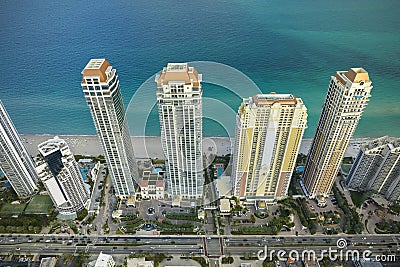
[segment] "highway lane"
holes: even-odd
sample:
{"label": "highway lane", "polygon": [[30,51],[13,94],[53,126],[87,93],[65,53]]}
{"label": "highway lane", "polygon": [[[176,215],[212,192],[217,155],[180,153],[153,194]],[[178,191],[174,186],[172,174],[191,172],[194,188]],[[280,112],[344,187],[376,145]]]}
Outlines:
{"label": "highway lane", "polygon": [[32,243],[62,243],[66,244],[70,243],[75,244],[82,244],[105,243],[109,244],[124,243],[131,243],[144,244],[152,242],[155,243],[175,243],[177,242],[181,244],[194,244],[202,242],[202,236],[83,236],[77,235],[73,236],[45,235],[0,235],[0,244]]}
{"label": "highway lane", "polygon": [[[86,250],[93,253],[102,252],[128,254],[132,251],[151,251],[169,253],[204,253],[204,237],[195,235],[189,236],[182,236],[178,235],[170,236],[77,236],[43,235],[20,235],[6,234],[0,236],[0,246],[7,251],[15,251],[36,253],[61,252],[59,253],[77,252]],[[328,236],[324,235],[302,236],[234,236],[231,235],[222,237],[222,242],[224,254],[231,253],[237,253],[242,256],[244,251],[257,251],[266,245],[270,248],[274,247],[278,249],[291,247],[300,248],[312,248],[327,247],[337,248],[337,242],[339,238],[344,238],[346,242],[345,246],[350,249],[368,249],[380,252],[398,252],[399,247],[400,235],[344,235]],[[213,240],[217,237],[213,235]]]}
{"label": "highway lane", "polygon": [[[131,246],[124,244],[110,245],[112,244],[100,245],[72,246],[67,246],[60,244],[48,244],[38,243],[30,244],[22,243],[24,244],[4,245],[0,245],[0,250],[4,253],[12,253],[21,254],[26,253],[35,254],[58,254],[67,253],[76,254],[80,252],[87,252],[93,254],[97,254],[101,252],[112,254],[117,254],[128,255],[134,253],[139,253],[147,251],[151,251],[157,253],[195,255],[202,255],[203,251],[200,246],[194,245],[157,245],[149,244],[137,246]],[[245,253],[249,253],[249,255],[257,256],[257,253],[262,249],[262,255],[270,255],[270,252],[273,248],[275,251],[282,250],[286,252],[286,254],[281,256],[287,257],[291,251],[295,251],[301,256],[304,250],[308,251],[313,250],[318,257],[323,250],[329,251],[329,248],[336,249],[338,247],[332,247],[327,244],[320,246],[287,246],[283,248],[281,247],[252,247],[248,246],[242,247],[225,247],[224,251],[226,255],[242,255]],[[387,257],[400,254],[395,248],[386,248],[382,246],[363,246],[355,248],[347,248],[354,251],[356,248],[360,255],[366,250],[372,251],[371,255],[386,255]],[[346,255],[345,248],[342,255]],[[336,251],[333,255],[338,255]],[[328,255],[326,251],[324,255]]]}
{"label": "highway lane", "polygon": [[400,239],[400,235],[370,235],[366,236],[356,235],[337,235],[333,236],[321,235],[316,235],[312,236],[262,236],[264,237],[256,236],[232,236],[224,238],[224,244],[228,245],[253,244],[262,244],[260,245],[268,244],[272,245],[274,244],[278,245],[289,244],[305,244],[303,245],[312,244],[328,244],[335,245],[339,239],[345,239],[348,246],[349,245],[358,245],[363,244],[367,245],[386,244],[399,244]]}
{"label": "highway lane", "polygon": [[201,254],[201,251],[197,245],[144,245],[138,246],[116,245],[109,245],[103,246],[99,245],[79,246],[67,246],[60,244],[53,244],[49,245],[45,244],[17,244],[13,245],[0,245],[0,251],[8,253],[10,252],[23,254],[28,252],[32,254],[36,253],[39,254],[52,254],[73,253],[86,252],[90,253],[97,254],[101,252],[113,254],[128,254],[140,252],[146,252],[151,251],[156,253],[177,254],[185,254],[194,255]]}

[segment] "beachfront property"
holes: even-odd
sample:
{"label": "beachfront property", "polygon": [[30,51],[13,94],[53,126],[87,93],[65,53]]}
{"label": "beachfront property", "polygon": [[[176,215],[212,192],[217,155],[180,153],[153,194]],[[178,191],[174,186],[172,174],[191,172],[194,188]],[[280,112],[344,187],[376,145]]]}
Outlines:
{"label": "beachfront property", "polygon": [[287,196],[289,185],[304,131],[307,127],[307,109],[301,98],[297,98],[291,94],[259,94],[249,98],[244,99],[238,110],[236,121],[236,136],[234,148],[232,173],[233,189],[234,195],[254,203],[258,200],[264,200],[271,203]]}
{"label": "beachfront property", "polygon": [[319,196],[327,196],[330,192],[338,174],[338,171],[349,142],[352,137],[371,95],[372,85],[368,73],[362,68],[352,68],[347,71],[338,71],[335,75],[331,77],[326,97],[314,137],[305,166],[303,174],[302,186],[305,193],[309,198],[315,198]]}
{"label": "beachfront property", "polygon": [[3,104],[0,100],[0,168],[16,193],[18,197],[25,198],[30,196],[38,189],[37,185],[38,179],[34,163],[23,144],[20,137]]}
{"label": "beachfront property", "polygon": [[95,127],[104,153],[116,196],[122,198],[127,198],[135,194],[137,184],[138,172],[135,160],[127,122],[125,116],[125,112],[122,100],[118,76],[115,69],[104,59],[91,59],[82,72],[82,81],[81,85],[94,122]]}
{"label": "beachfront property", "polygon": [[38,175],[48,192],[54,204],[61,215],[76,216],[77,212],[88,206],[90,198],[89,192],[85,186],[77,163],[67,143],[56,136],[38,145],[39,154],[36,161],[37,166],[36,168]]}
{"label": "beachfront property", "polygon": [[372,190],[380,194],[390,201],[395,201],[400,199],[400,138],[395,138],[386,136],[374,140],[365,145],[362,146],[358,155],[357,156],[346,180],[347,185],[351,190],[361,191]]}
{"label": "beachfront property", "polygon": [[185,63],[169,63],[160,73],[156,75],[155,81],[157,84],[156,96],[157,95],[159,119],[161,131],[161,140],[163,151],[165,158],[166,174],[169,193],[175,200],[178,197],[184,199],[198,199],[202,197],[204,180],[203,175],[202,144],[202,75],[198,73],[196,69]]}
{"label": "beachfront property", "polygon": [[149,199],[157,199],[159,200],[164,199],[165,189],[164,172],[162,171],[155,171],[157,172],[147,170],[143,172],[142,179],[139,184],[142,198],[146,200]]}

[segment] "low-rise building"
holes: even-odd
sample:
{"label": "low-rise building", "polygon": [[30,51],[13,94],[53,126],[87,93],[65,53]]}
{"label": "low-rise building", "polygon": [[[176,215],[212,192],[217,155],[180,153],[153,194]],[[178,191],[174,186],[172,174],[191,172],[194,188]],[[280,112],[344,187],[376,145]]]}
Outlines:
{"label": "low-rise building", "polygon": [[131,196],[126,202],[126,206],[129,207],[136,207],[136,200],[135,196]]}
{"label": "low-rise building", "polygon": [[91,267],[114,267],[115,265],[115,261],[114,261],[112,256],[107,254],[103,254],[101,251],[97,259],[97,260],[91,262],[86,266]]}
{"label": "low-rise building", "polygon": [[57,262],[57,258],[55,257],[46,257],[41,259],[40,266],[38,267],[55,267]]}
{"label": "low-rise building", "polygon": [[164,172],[161,171],[157,172],[148,171],[144,171],[143,174],[142,181],[138,184],[140,185],[141,193],[143,199],[164,199],[165,189]]}
{"label": "low-rise building", "polygon": [[220,199],[220,205],[219,207],[220,211],[220,215],[224,216],[229,215],[230,215],[231,210],[230,201],[229,199]]}
{"label": "low-rise building", "polygon": [[113,210],[112,217],[114,219],[118,219],[123,215],[123,211],[121,210],[115,210],[114,212]]}
{"label": "low-rise building", "polygon": [[174,196],[172,200],[171,206],[174,207],[180,207],[181,205],[181,197],[179,196]]}
{"label": "low-rise building", "polygon": [[204,220],[205,218],[205,211],[201,209],[199,209],[197,215],[198,215],[198,219],[200,220]]}
{"label": "low-rise building", "polygon": [[127,267],[154,267],[154,262],[152,261],[146,261],[145,258],[128,258],[127,261]]}

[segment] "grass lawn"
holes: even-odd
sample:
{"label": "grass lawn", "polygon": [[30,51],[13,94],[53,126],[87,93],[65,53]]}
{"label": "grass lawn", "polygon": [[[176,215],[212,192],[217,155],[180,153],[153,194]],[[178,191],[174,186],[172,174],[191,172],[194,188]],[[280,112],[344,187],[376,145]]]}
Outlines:
{"label": "grass lawn", "polygon": [[24,209],[26,205],[27,204],[17,204],[13,205],[8,203],[6,203],[1,206],[0,213],[2,215],[19,215]]}
{"label": "grass lawn", "polygon": [[35,195],[29,203],[25,211],[26,214],[47,214],[49,210],[53,207],[53,204],[51,199],[50,196],[46,195]]}
{"label": "grass lawn", "polygon": [[371,196],[372,192],[368,191],[364,192],[350,191],[351,198],[353,202],[356,207],[361,207],[362,203],[366,200]]}

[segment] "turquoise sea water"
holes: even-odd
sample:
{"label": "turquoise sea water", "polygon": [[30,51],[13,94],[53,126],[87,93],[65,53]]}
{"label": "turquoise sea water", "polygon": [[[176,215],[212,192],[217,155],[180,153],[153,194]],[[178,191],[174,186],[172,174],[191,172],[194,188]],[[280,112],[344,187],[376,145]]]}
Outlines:
{"label": "turquoise sea water", "polygon": [[[373,95],[356,132],[356,137],[391,135],[400,137],[400,30],[399,1],[347,0],[328,1],[248,0],[148,1],[144,0],[98,1],[2,0],[0,4],[0,53],[2,66],[1,70],[0,97],[10,114],[19,132],[27,134],[95,134],[95,130],[80,87],[81,72],[90,58],[107,58],[118,71],[124,102],[128,110],[131,135],[159,135],[158,118],[154,108],[148,117],[146,129],[139,117],[147,117],[148,112],[140,103],[145,100],[155,104],[154,82],[150,81],[147,86],[141,87],[148,90],[129,105],[131,98],[144,82],[169,62],[207,61],[220,63],[233,67],[246,75],[264,92],[292,93],[302,98],[309,110],[309,121],[305,136],[312,138],[330,78],[338,70],[346,70],[351,67],[364,67],[369,73],[374,85]],[[204,113],[209,118],[204,120],[204,136],[226,136],[234,127],[234,116],[242,97],[250,96],[254,91],[249,82],[238,81],[235,72],[223,71],[219,77],[219,84],[228,84],[230,88],[204,83]],[[213,73],[209,67],[194,63],[204,74],[203,79],[208,82]]]}

